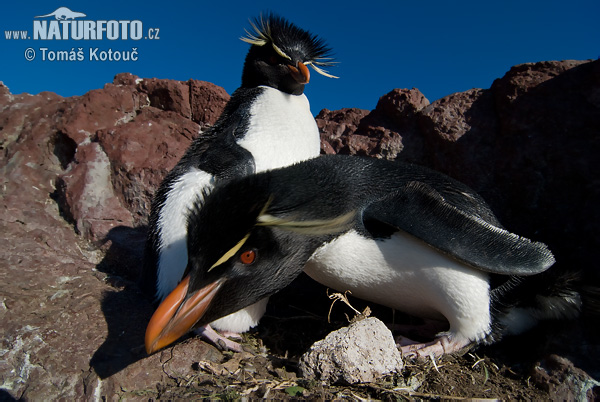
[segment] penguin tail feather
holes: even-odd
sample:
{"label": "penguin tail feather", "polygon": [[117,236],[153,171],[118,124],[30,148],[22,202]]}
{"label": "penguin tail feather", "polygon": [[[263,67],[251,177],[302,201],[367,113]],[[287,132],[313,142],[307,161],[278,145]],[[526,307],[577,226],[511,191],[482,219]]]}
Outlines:
{"label": "penguin tail feather", "polygon": [[[495,318],[492,330],[485,343],[491,343],[500,340],[503,335],[516,335],[531,329],[541,321],[552,320],[570,320],[578,318],[582,312],[586,297],[581,285],[581,273],[574,271],[567,271],[559,272],[552,269],[543,273],[528,277],[512,277],[502,285],[492,290],[492,314]],[[596,310],[600,316],[600,287],[589,293],[594,296]]]}
{"label": "penguin tail feather", "polygon": [[582,300],[583,307],[582,310],[582,316],[593,318],[596,322],[600,321],[600,286],[584,285],[579,290]]}

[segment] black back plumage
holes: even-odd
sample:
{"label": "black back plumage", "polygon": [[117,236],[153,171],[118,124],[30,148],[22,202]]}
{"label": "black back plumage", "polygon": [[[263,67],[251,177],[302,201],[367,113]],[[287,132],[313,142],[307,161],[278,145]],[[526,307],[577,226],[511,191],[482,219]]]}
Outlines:
{"label": "black back plumage", "polygon": [[[290,271],[275,282],[267,269],[261,267],[256,273],[266,278],[249,276],[243,280],[243,289],[252,289],[249,296],[238,292],[248,306],[259,291],[272,293],[282,288],[301,272],[307,259],[319,245],[353,228],[366,237],[375,238],[382,235],[381,227],[387,227],[390,232],[402,230],[420,239],[452,257],[472,267],[502,275],[529,275],[544,271],[555,262],[552,254],[544,244],[533,242],[510,233],[501,228],[497,220],[483,199],[466,186],[444,175],[419,166],[366,158],[339,156],[323,156],[300,164],[235,180],[217,188],[190,215],[188,227],[189,240],[195,243],[189,249],[194,250],[193,263],[204,268],[198,269],[195,280],[198,287],[219,275],[237,276],[227,267],[217,267],[205,278],[206,270],[245,236],[249,235],[246,246],[256,248],[260,258],[269,258],[281,249],[293,250],[302,245],[295,258],[296,264],[290,263],[291,256],[278,256],[272,269],[279,269],[285,263]],[[289,244],[284,247],[275,243],[282,235]],[[265,254],[261,248],[266,244],[273,249]],[[245,306],[236,304],[230,307],[234,310]],[[261,216],[269,216],[268,220],[261,220]],[[205,228],[219,228],[217,232]],[[261,240],[271,239],[266,243]]]}
{"label": "black back plumage", "polygon": [[[543,243],[533,242],[504,230],[483,199],[465,185],[442,174],[417,165],[355,157],[337,156],[326,156],[285,168],[238,180],[222,189],[217,189],[207,202],[211,202],[225,194],[230,201],[258,197],[253,203],[261,203],[269,194],[272,198],[265,213],[284,219],[326,220],[355,210],[361,222],[358,228],[366,236],[373,236],[365,226],[365,222],[377,221],[404,231],[472,266],[489,272],[507,275],[531,275],[542,272],[555,262],[552,254]],[[234,211],[240,205],[230,205]],[[232,211],[230,219],[237,214]]]}
{"label": "black back plumage", "polygon": [[[371,214],[377,219],[402,230],[432,245],[437,249],[469,265],[491,273],[507,275],[533,275],[544,271],[554,263],[554,258],[543,243],[535,243],[503,229],[495,217],[483,202],[471,193],[454,189],[442,191],[427,183],[419,181],[410,181],[401,190],[390,196],[369,206],[367,213]],[[451,196],[458,196],[457,202],[452,202]]]}

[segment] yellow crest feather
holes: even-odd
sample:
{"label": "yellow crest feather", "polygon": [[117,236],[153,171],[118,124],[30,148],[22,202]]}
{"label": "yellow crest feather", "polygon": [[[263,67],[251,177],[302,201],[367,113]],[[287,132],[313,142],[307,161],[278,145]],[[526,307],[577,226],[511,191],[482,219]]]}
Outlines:
{"label": "yellow crest feather", "polygon": [[[332,78],[338,79],[340,77],[336,76],[335,76],[329,73],[325,70],[319,67],[318,67],[316,62],[309,62],[305,64],[307,64],[311,66],[316,72],[322,75],[327,77]],[[320,64],[325,65],[325,64],[319,63],[317,64]],[[331,65],[329,64],[327,64],[327,65]]]}
{"label": "yellow crest feather", "polygon": [[[270,42],[276,53],[282,57],[291,61],[292,59],[288,54],[283,51],[280,46],[276,45],[271,27],[272,22],[279,25],[277,26],[282,26],[286,29],[298,34],[298,32],[307,33],[288,23],[284,20],[281,20],[276,17],[271,16],[266,19],[261,15],[259,19],[250,22],[252,30],[245,29],[246,36],[239,38],[243,41],[252,45],[263,46]],[[316,37],[311,37],[309,33],[309,39],[305,39],[313,49],[311,59],[302,61],[306,66],[310,65],[317,73],[330,78],[340,78],[331,74],[321,67],[333,66],[337,63],[328,57],[319,57],[329,53],[329,49]]]}
{"label": "yellow crest feather", "polygon": [[272,43],[272,46],[276,52],[278,54],[282,57],[291,61],[292,60],[290,56],[289,56],[285,53],[277,46],[276,47],[275,43]]}
{"label": "yellow crest feather", "polygon": [[239,38],[245,42],[253,45],[262,46],[271,41],[270,30],[269,24],[265,23],[261,15],[260,22],[260,28],[256,26],[254,22],[250,21],[251,25],[255,32],[250,32],[246,29],[244,29],[247,35],[247,36]]}
{"label": "yellow crest feather", "polygon": [[352,221],[356,215],[356,211],[351,211],[347,213],[331,219],[305,220],[294,220],[294,218],[279,218],[269,214],[261,214],[258,219],[257,226],[276,226],[283,229],[306,235],[321,235],[337,233],[347,230],[350,226]]}
{"label": "yellow crest feather", "polygon": [[223,255],[222,257],[218,259],[216,263],[211,266],[208,270],[209,273],[211,270],[227,261],[234,256],[248,239],[250,235],[250,233],[249,233],[243,237],[238,243]]}

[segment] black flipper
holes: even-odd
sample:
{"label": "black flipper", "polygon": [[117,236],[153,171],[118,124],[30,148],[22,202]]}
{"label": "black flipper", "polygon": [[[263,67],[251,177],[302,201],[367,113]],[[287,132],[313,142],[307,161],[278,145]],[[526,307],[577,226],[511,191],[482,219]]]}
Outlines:
{"label": "black flipper", "polygon": [[453,194],[453,203],[449,202],[431,186],[419,181],[412,181],[388,197],[368,206],[363,213],[363,219],[377,221],[400,229],[420,239],[446,254],[475,268],[496,274],[525,276],[537,274],[546,270],[555,263],[555,258],[545,244],[532,241],[509,232],[488,222],[472,212],[472,199],[465,193],[465,203],[458,202],[457,194]]}

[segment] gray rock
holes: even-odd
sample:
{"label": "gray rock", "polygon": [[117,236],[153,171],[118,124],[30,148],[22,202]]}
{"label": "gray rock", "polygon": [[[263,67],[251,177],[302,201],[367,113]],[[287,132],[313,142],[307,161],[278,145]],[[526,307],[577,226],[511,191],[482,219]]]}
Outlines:
{"label": "gray rock", "polygon": [[396,346],[391,331],[377,318],[372,317],[355,322],[349,326],[330,333],[326,338],[313,344],[309,351],[302,356],[299,366],[302,377],[318,379],[324,382],[350,384],[361,382],[374,382],[383,375],[402,370],[403,366],[401,355]]}
{"label": "gray rock", "polygon": [[589,400],[597,400],[600,383],[594,379],[584,371],[574,366],[572,362],[563,357],[555,355],[550,355],[535,366],[531,376],[532,381],[540,388],[548,392],[556,400],[576,400],[580,401]]}

